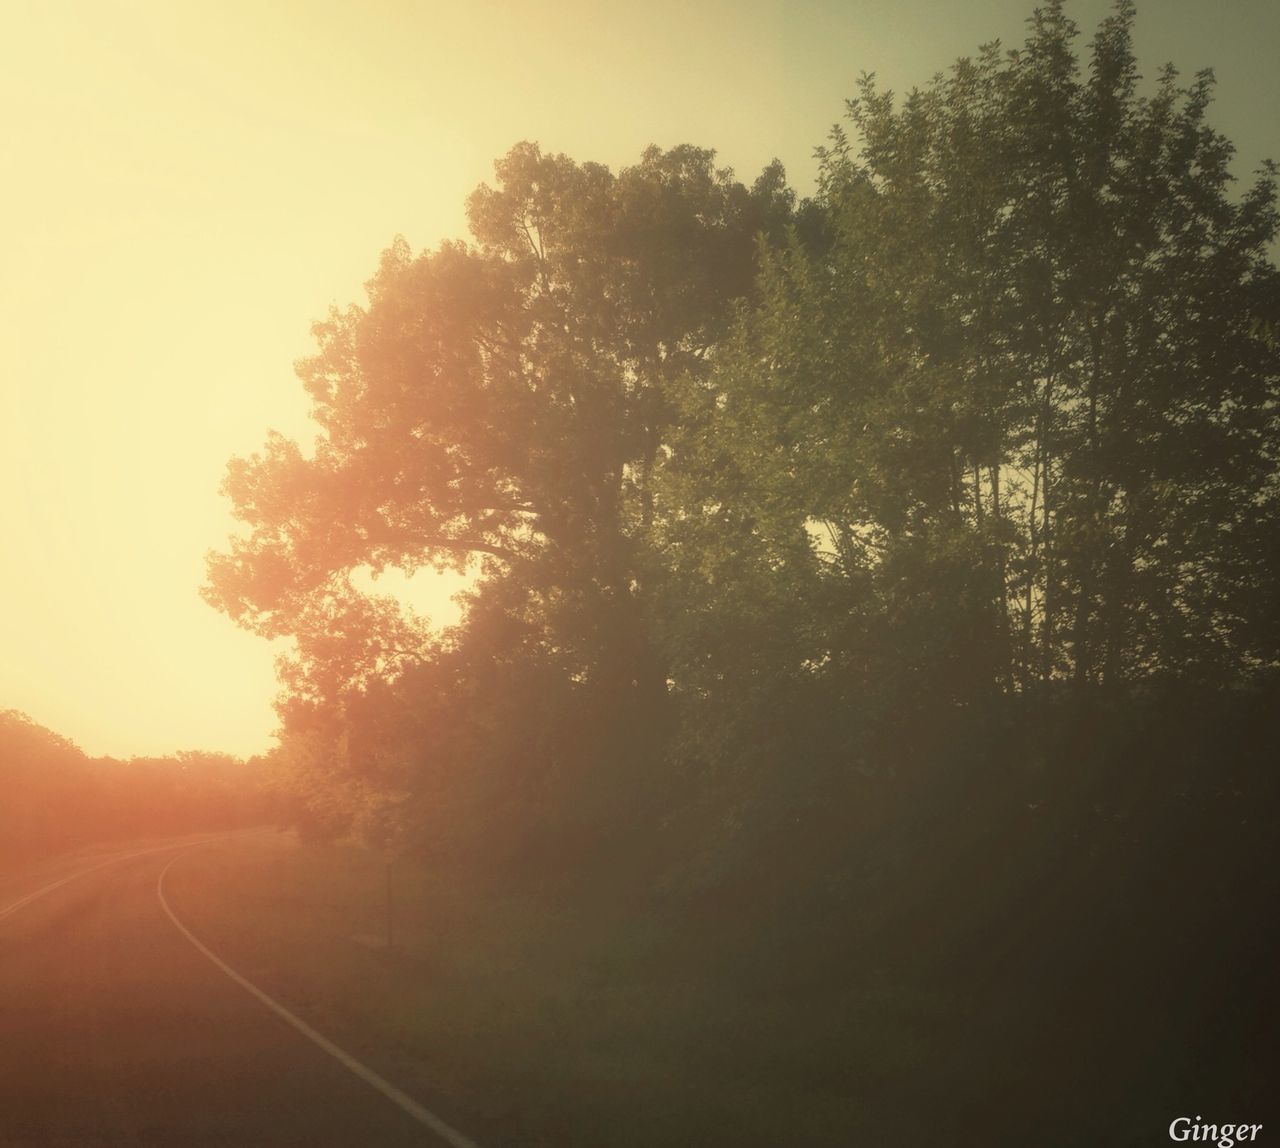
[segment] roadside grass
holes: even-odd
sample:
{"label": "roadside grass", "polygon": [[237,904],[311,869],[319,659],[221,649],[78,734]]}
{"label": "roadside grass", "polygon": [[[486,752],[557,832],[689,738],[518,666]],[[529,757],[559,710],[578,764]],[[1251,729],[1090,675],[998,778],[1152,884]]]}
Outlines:
{"label": "roadside grass", "polygon": [[851,969],[841,984],[771,981],[719,930],[676,915],[631,906],[569,903],[550,894],[517,896],[489,884],[470,886],[402,860],[394,866],[394,949],[375,946],[385,934],[385,867],[381,856],[352,845],[303,846],[283,833],[221,842],[194,851],[174,866],[167,883],[171,903],[190,928],[235,968],[482,1144],[646,1148],[658,1145],[822,1145],[889,1142],[947,1144],[945,1118],[920,1106],[917,1085],[926,1077],[952,1095],[937,1098],[944,1111],[972,1087],[970,1066],[946,1063],[935,1034],[962,1021],[960,1003],[903,991],[880,972]]}

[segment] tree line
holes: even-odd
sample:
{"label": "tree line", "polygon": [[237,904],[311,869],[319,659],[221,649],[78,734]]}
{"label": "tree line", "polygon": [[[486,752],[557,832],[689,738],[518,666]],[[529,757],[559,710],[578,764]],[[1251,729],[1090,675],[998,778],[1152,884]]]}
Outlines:
{"label": "tree line", "polygon": [[[1256,768],[1280,653],[1277,347],[1250,329],[1251,315],[1280,313],[1275,165],[1267,162],[1244,189],[1232,188],[1232,144],[1210,125],[1211,72],[1184,81],[1170,64],[1144,85],[1133,49],[1134,6],[1119,2],[1082,53],[1061,2],[1036,10],[1021,48],[990,44],[900,100],[866,75],[819,156],[817,194],[801,201],[776,162],[747,185],[700,147],[651,148],[622,171],[517,144],[467,202],[471,237],[416,254],[397,239],[367,285],[368,298],[315,324],[317,352],[297,365],[319,432],[306,447],[273,433],[257,455],[231,460],[223,488],[245,530],[210,559],[206,599],[251,631],[296,642],[280,666],[282,738],[270,764],[303,827],[486,864],[567,865],[629,841],[677,883],[724,883],[779,862],[857,876],[873,839],[880,858],[917,853],[946,811],[1015,824],[1048,809],[1056,829],[1028,833],[1062,844],[1121,811],[1161,808]],[[361,574],[428,569],[474,572],[462,623],[441,632],[394,600],[359,589]],[[1207,743],[1234,746],[1232,762],[1205,762]]]}
{"label": "tree line", "polygon": [[15,858],[44,854],[86,843],[256,825],[272,816],[271,802],[258,773],[250,764],[225,754],[189,750],[166,757],[91,758],[70,740],[42,726],[17,710],[0,711],[0,781],[5,795],[0,807],[0,857]]}

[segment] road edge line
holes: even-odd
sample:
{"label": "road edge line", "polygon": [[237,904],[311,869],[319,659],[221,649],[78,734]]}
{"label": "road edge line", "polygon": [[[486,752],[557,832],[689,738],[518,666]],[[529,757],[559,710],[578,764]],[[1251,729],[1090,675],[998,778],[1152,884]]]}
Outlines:
{"label": "road edge line", "polygon": [[175,914],[164,895],[164,879],[170,869],[183,853],[167,862],[157,879],[156,893],[161,906],[176,928],[196,949],[229,978],[301,1034],[420,1123],[442,1138],[453,1148],[480,1148],[477,1144],[447,1123],[321,1034],[243,976],[214,953],[191,932]]}

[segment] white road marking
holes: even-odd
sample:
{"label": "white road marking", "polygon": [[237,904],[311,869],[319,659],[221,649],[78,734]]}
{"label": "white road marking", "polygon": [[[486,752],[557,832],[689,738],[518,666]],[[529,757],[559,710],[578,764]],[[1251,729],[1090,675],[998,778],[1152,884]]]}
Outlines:
{"label": "white road marking", "polygon": [[174,857],[159,874],[156,890],[160,904],[175,926],[192,945],[228,977],[305,1037],[420,1123],[431,1130],[453,1148],[479,1148],[475,1143],[315,1030],[237,972],[202,943],[178,918],[165,898],[163,887],[166,874],[179,857]]}

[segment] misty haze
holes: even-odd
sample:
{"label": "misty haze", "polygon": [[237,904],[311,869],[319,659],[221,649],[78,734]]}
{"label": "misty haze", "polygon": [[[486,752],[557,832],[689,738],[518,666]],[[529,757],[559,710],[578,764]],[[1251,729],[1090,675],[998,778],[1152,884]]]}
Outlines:
{"label": "misty haze", "polygon": [[7,106],[0,404],[5,610],[0,625],[0,1147],[966,1148],[1264,1144],[1277,1134],[1280,937],[1280,266],[1278,7],[1269,1],[846,3],[440,4],[51,2],[7,7],[0,84]]}

